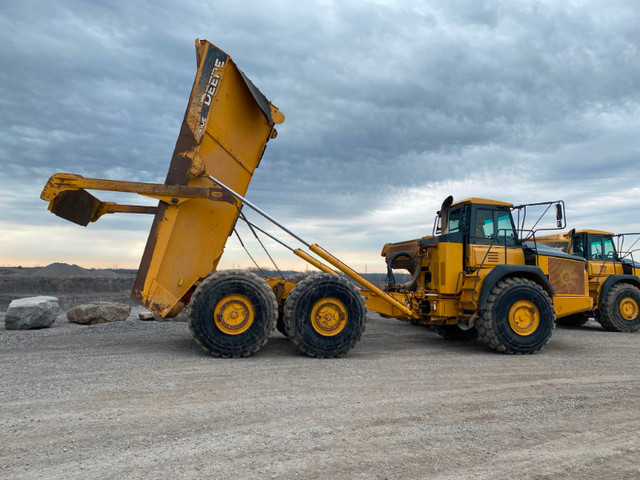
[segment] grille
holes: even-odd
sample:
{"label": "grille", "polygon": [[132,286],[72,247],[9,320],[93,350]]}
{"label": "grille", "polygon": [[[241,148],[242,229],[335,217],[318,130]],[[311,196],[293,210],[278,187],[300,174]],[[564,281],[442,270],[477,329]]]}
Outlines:
{"label": "grille", "polygon": [[584,294],[585,288],[584,280],[585,276],[584,263],[555,258],[549,258],[549,274],[550,282],[556,294],[569,294],[580,295]]}
{"label": "grille", "polygon": [[497,252],[489,252],[487,256],[487,262],[490,263],[498,263],[499,261],[499,253]]}

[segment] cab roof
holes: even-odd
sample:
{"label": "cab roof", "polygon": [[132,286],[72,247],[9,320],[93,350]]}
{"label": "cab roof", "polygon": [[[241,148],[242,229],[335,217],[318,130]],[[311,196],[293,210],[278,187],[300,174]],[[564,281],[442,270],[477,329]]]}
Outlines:
{"label": "cab roof", "polygon": [[491,205],[495,205],[511,207],[514,205],[510,203],[494,200],[476,197],[471,197],[452,203],[451,207],[464,204],[474,204]]}
{"label": "cab roof", "polygon": [[606,231],[604,231],[593,229],[582,229],[580,230],[576,230],[575,233],[594,234],[614,235],[614,233]]}

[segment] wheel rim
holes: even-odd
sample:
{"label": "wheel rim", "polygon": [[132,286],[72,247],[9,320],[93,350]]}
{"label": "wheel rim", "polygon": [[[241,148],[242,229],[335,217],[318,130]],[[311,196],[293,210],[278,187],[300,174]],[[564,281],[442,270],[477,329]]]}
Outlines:
{"label": "wheel rim", "polygon": [[638,315],[639,310],[639,306],[635,299],[627,297],[620,302],[619,307],[619,311],[622,317],[627,321],[634,320]]}
{"label": "wheel rim", "polygon": [[218,329],[224,333],[230,335],[238,335],[248,330],[253,323],[255,315],[254,309],[252,303],[248,298],[241,295],[230,295],[221,299],[217,304],[213,314],[214,322]]}
{"label": "wheel rim", "polygon": [[540,322],[540,315],[538,309],[532,302],[525,300],[520,300],[513,304],[509,311],[508,318],[509,324],[512,330],[517,334],[521,336],[527,336],[532,334],[538,329]]}
{"label": "wheel rim", "polygon": [[320,335],[329,337],[339,334],[346,326],[348,318],[347,310],[344,304],[339,300],[335,298],[323,298],[315,303],[311,312],[311,323],[314,330]]}

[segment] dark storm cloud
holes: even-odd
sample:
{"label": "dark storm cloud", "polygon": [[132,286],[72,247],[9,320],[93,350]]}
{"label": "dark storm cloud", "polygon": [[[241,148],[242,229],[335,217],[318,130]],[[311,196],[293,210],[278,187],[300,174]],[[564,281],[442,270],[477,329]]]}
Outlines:
{"label": "dark storm cloud", "polygon": [[[484,188],[488,195],[514,201],[537,201],[541,192],[580,199],[583,179],[608,179],[607,188],[617,179],[638,184],[638,134],[640,106],[640,8],[635,1],[583,2],[292,2],[212,2],[203,6],[197,2],[64,2],[23,2],[0,6],[0,159],[0,180],[3,220],[31,224],[59,224],[37,197],[48,175],[61,170],[89,176],[163,182],[195,73],[194,38],[205,38],[224,49],[286,117],[277,139],[271,142],[248,194],[255,202],[284,219],[308,218],[307,228],[333,221],[344,235],[365,229],[363,218],[370,222],[371,242],[382,243],[375,233],[388,218],[365,216],[372,211],[384,211],[387,203],[410,206],[422,189],[453,188],[464,197],[480,193],[469,188]],[[504,178],[541,189],[507,190],[519,198],[504,198]],[[147,221],[119,216],[120,228],[147,230]],[[423,218],[431,217],[439,202],[428,198]],[[109,229],[112,221],[90,227]]]}

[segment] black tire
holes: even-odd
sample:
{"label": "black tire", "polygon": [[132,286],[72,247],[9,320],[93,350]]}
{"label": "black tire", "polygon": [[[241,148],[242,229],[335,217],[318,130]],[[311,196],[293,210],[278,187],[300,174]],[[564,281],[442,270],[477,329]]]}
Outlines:
{"label": "black tire", "polygon": [[579,327],[583,325],[588,321],[590,317],[587,313],[577,313],[560,318],[556,319],[556,324],[558,325],[570,327]]}
{"label": "black tire", "polygon": [[[555,323],[555,315],[553,306],[547,293],[541,286],[530,280],[522,278],[508,278],[499,281],[492,289],[489,295],[486,307],[475,323],[478,333],[479,339],[490,348],[498,352],[508,354],[531,354],[540,350],[550,339]],[[517,321],[519,312],[518,303],[528,312],[534,308],[535,312],[532,317],[538,316],[537,323],[532,321],[519,332],[514,325]]]}
{"label": "black tire", "polygon": [[[260,350],[265,344],[276,323],[278,307],[275,295],[267,283],[255,274],[248,272],[231,270],[216,272],[201,283],[194,293],[191,314],[189,318],[189,328],[197,344],[213,356],[226,358],[246,357]],[[253,319],[240,326],[241,333],[224,332],[224,324],[220,324],[223,317],[221,312],[214,322],[215,308],[229,309],[228,305],[240,303],[230,296],[242,299],[253,311]],[[249,311],[244,309],[240,315]],[[232,325],[229,329],[236,327]]]}
{"label": "black tire", "polygon": [[433,326],[433,330],[439,335],[445,339],[450,341],[467,342],[476,340],[478,337],[478,333],[476,328],[474,327],[468,330],[463,330],[456,325],[442,325],[440,326]]}
{"label": "black tire", "polygon": [[599,307],[600,315],[595,318],[605,330],[620,332],[636,332],[640,327],[640,291],[636,286],[625,283],[618,283],[612,287]]}
{"label": "black tire", "polygon": [[[286,299],[284,309],[284,324],[290,339],[300,352],[312,357],[321,358],[333,358],[343,356],[356,345],[363,335],[366,325],[366,309],[364,301],[357,288],[345,279],[335,275],[321,273],[309,277],[297,284]],[[322,333],[320,327],[322,323],[322,318],[319,314],[323,305],[328,305],[329,312],[337,313],[332,318],[340,320],[336,327],[337,333],[333,334],[330,330],[333,324],[327,326],[327,330]],[[335,309],[336,304],[328,299],[337,299],[342,305]],[[318,313],[315,318],[311,318],[315,308]],[[327,298],[327,304],[322,303]]]}
{"label": "black tire", "polygon": [[[284,323],[284,305],[278,309],[278,317],[276,325],[276,329],[283,335],[287,338],[289,336],[286,330]],[[285,278],[286,281],[296,284],[312,275],[318,274],[318,272],[299,272]]]}

